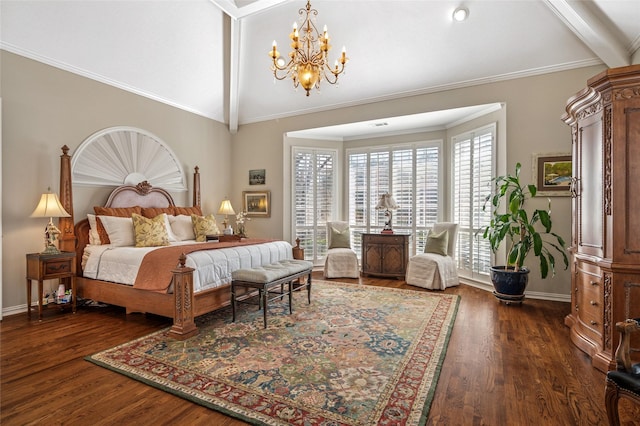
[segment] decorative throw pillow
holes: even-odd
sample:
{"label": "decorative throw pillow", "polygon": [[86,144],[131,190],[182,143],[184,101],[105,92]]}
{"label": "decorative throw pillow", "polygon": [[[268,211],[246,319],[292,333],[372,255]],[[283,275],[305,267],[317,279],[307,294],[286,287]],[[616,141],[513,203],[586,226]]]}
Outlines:
{"label": "decorative throw pillow", "polygon": [[200,216],[203,216],[200,206],[184,207],[174,206],[174,210],[173,214],[177,216],[178,215],[184,215],[189,216],[193,214]]}
{"label": "decorative throw pillow", "polygon": [[171,227],[170,220],[170,218],[173,218],[174,216],[166,214],[164,214],[165,222],[165,227],[167,232],[168,238],[170,243],[180,241],[176,235],[174,233]]}
{"label": "decorative throw pillow", "polygon": [[434,233],[431,229],[428,234],[424,252],[438,254],[444,256],[448,255],[447,251],[448,247],[448,233],[446,229],[438,233]]}
{"label": "decorative throw pillow", "polygon": [[343,230],[337,229],[333,226],[329,226],[330,232],[329,240],[330,242],[329,249],[336,248],[351,248],[350,239],[350,231],[349,227],[344,228]]}
{"label": "decorative throw pillow", "polygon": [[195,240],[195,235],[194,231],[193,222],[190,216],[184,215],[178,215],[176,216],[170,216],[169,219],[170,225],[172,232],[175,236],[177,241]]}
{"label": "decorative throw pillow", "polygon": [[87,214],[87,218],[89,223],[90,228],[89,233],[89,245],[100,245],[102,244],[98,230],[97,219],[94,214]]}
{"label": "decorative throw pillow", "polygon": [[206,235],[215,235],[220,233],[217,225],[216,220],[213,214],[204,217],[193,214],[192,213],[191,217],[193,225],[195,236],[196,241],[201,242],[206,241]]}
{"label": "decorative throw pillow", "polygon": [[174,215],[174,209],[173,205],[168,207],[162,207],[158,208],[154,207],[141,207],[141,215],[147,218],[154,218],[159,215],[163,213],[170,215]]}
{"label": "decorative throw pillow", "polygon": [[98,239],[100,240],[100,244],[103,245],[110,244],[108,233],[104,226],[102,220],[101,222],[100,216],[95,216],[96,222],[96,231],[98,235]]}
{"label": "decorative throw pillow", "polygon": [[108,207],[94,206],[94,211],[96,215],[105,216],[127,217],[130,218],[133,213],[141,214],[142,209],[140,206],[128,207]]}
{"label": "decorative throw pillow", "polygon": [[152,247],[169,245],[169,240],[165,223],[166,219],[166,214],[161,214],[151,219],[145,217],[134,213],[132,217],[135,239],[135,247]]}
{"label": "decorative throw pillow", "polygon": [[141,214],[142,209],[140,206],[128,207],[110,207],[94,206],[94,211],[97,216],[96,221],[96,230],[100,238],[101,244],[111,244],[111,242],[107,231],[104,226],[103,222],[100,218],[100,216],[109,216],[130,218],[133,213]]}
{"label": "decorative throw pillow", "polygon": [[110,243],[115,246],[134,246],[135,242],[133,223],[131,217],[103,216],[98,216],[97,220],[102,223],[108,235]]}

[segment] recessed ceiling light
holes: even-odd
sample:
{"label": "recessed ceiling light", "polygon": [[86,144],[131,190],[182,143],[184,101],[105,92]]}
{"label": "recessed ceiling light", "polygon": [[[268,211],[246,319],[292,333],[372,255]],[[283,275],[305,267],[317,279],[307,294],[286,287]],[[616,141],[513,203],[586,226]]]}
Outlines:
{"label": "recessed ceiling light", "polygon": [[467,19],[469,15],[469,10],[463,7],[459,7],[454,10],[454,11],[452,16],[454,21],[461,22]]}

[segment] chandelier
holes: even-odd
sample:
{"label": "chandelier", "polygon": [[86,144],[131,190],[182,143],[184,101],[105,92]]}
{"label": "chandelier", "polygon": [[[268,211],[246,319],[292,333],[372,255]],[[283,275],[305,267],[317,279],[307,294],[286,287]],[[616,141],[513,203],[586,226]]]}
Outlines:
{"label": "chandelier", "polygon": [[310,95],[310,90],[314,87],[319,90],[322,78],[331,84],[336,84],[339,76],[344,70],[347,60],[345,47],[343,47],[340,59],[335,61],[335,65],[333,69],[328,65],[328,53],[331,48],[326,25],[321,35],[312,20],[318,13],[316,9],[311,9],[310,1],[308,0],[306,7],[299,10],[299,15],[304,18],[300,35],[296,21],[293,25],[293,31],[289,36],[292,41],[291,46],[293,50],[289,54],[290,59],[287,63],[277,50],[277,44],[274,39],[272,49],[269,53],[273,61],[271,68],[276,79],[282,80],[288,77],[292,78],[295,89],[300,85],[306,90],[306,96]]}

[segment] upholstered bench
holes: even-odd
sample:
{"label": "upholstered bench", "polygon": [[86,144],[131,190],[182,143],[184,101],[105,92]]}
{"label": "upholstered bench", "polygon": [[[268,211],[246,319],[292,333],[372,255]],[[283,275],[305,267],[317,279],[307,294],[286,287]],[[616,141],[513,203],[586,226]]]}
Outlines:
{"label": "upholstered bench", "polygon": [[[232,321],[235,322],[236,316],[237,302],[246,302],[239,299],[238,291],[240,288],[258,290],[259,306],[263,309],[264,327],[267,328],[267,312],[268,302],[277,298],[282,298],[288,294],[289,313],[292,313],[292,294],[294,289],[293,281],[303,277],[307,276],[306,282],[300,284],[296,289],[307,288],[308,303],[311,303],[311,274],[313,265],[310,261],[291,259],[287,259],[268,265],[252,268],[240,269],[232,272],[231,294],[232,314]],[[276,286],[281,286],[279,291],[273,290]],[[269,298],[268,294],[276,294],[277,296]],[[288,285],[288,289],[283,288],[285,283]]]}

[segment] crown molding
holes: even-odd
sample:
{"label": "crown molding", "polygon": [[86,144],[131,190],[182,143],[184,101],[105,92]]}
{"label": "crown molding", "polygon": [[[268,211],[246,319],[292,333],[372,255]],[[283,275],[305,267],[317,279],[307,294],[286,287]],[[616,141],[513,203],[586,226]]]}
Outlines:
{"label": "crown molding", "polygon": [[[363,105],[408,97],[428,94],[487,84],[540,75],[596,65],[602,65],[602,61],[597,58],[526,70],[448,84],[432,86],[416,90],[397,92],[393,94],[366,98],[355,101],[331,104],[321,107],[298,109],[294,112],[288,112],[251,117],[243,121],[238,120],[236,105],[236,116],[233,120],[229,118],[234,125],[236,132],[239,125],[249,124],[333,110],[339,108],[344,108]],[[10,44],[0,41],[0,49],[97,81],[197,115],[225,124],[224,120],[201,111],[169,100],[97,74]],[[239,24],[235,26],[239,30]]]}
{"label": "crown molding", "polygon": [[441,85],[432,86],[421,89],[394,93],[394,94],[375,97],[365,98],[356,101],[332,104],[321,107],[302,109],[298,109],[293,113],[288,112],[277,114],[270,114],[247,119],[240,122],[241,125],[273,120],[277,120],[305,114],[311,114],[343,108],[358,106],[397,99],[434,93],[500,82],[516,79],[530,77],[597,65],[602,65],[602,61],[597,58],[583,60],[550,66],[531,69],[482,78]]}

